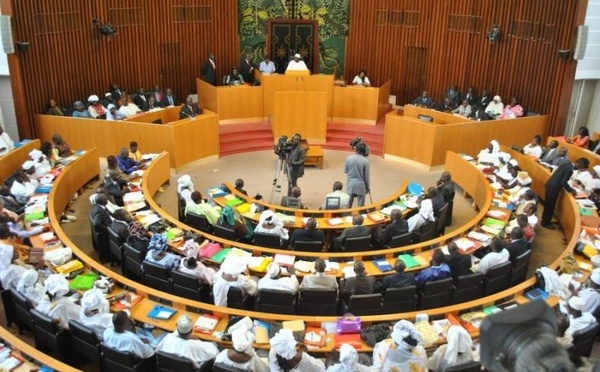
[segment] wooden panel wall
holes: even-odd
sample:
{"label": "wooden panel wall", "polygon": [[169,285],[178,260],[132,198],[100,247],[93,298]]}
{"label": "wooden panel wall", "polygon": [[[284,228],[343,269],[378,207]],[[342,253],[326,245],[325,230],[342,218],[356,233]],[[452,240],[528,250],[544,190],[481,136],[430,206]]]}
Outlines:
{"label": "wooden panel wall", "polygon": [[[69,106],[77,99],[85,100],[91,94],[104,95],[112,81],[117,82],[130,93],[141,87],[148,89],[156,85],[172,88],[175,94],[181,98],[196,93],[195,78],[200,75],[200,68],[210,51],[216,54],[217,74],[224,74],[233,65],[239,63],[239,39],[237,25],[237,0],[2,0],[2,12],[13,16],[13,35],[15,41],[26,41],[30,43],[29,51],[16,53],[9,58],[13,91],[19,94],[18,87],[22,86],[24,99],[15,98],[16,111],[24,113],[18,116],[20,137],[32,137],[35,133],[33,121],[34,114],[44,112],[49,98],[56,97],[62,106]],[[113,37],[99,36],[92,26],[92,18],[113,24],[119,33]]]}
{"label": "wooden panel wall", "polygon": [[[563,133],[572,87],[576,62],[559,58],[558,49],[573,49],[576,26],[583,23],[587,0],[506,0],[491,2],[487,0],[445,0],[422,2],[410,0],[352,0],[345,76],[351,77],[362,67],[366,67],[373,84],[383,84],[389,78],[393,79],[391,93],[396,95],[398,105],[411,101],[424,90],[428,90],[436,100],[440,99],[451,83],[457,84],[461,91],[472,85],[479,90],[486,89],[508,101],[513,96],[520,98],[525,108],[550,115],[549,134]],[[500,25],[501,37],[499,42],[491,45],[485,35],[494,24]]]}

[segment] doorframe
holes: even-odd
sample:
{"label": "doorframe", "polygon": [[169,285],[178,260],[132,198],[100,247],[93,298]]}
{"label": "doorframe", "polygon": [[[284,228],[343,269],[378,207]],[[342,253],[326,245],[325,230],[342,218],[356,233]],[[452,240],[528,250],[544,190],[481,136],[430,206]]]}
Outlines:
{"label": "doorframe", "polygon": [[273,24],[309,24],[313,26],[314,33],[313,48],[313,68],[312,73],[318,73],[319,69],[319,37],[318,22],[317,20],[295,19],[268,19],[267,22],[266,49],[268,50],[272,60],[273,58],[271,47],[271,30]]}

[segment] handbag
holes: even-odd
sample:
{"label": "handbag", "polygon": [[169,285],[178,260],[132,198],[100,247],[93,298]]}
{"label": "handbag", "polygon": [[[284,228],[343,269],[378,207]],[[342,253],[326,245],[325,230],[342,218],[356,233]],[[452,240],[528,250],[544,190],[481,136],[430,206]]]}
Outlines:
{"label": "handbag", "polygon": [[360,317],[356,317],[350,313],[346,313],[341,317],[337,319],[336,324],[336,334],[348,334],[361,333],[361,321]]}

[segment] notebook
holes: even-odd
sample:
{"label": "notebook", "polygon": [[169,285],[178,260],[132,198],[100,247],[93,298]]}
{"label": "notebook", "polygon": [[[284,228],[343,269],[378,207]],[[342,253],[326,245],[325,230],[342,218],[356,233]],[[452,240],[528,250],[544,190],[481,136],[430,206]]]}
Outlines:
{"label": "notebook", "polygon": [[223,249],[222,249],[212,256],[211,255],[211,260],[215,262],[220,264],[221,263],[225,260],[226,256],[230,253],[231,249],[232,248],[225,248]]}
{"label": "notebook", "polygon": [[386,260],[375,260],[374,263],[377,268],[382,272],[387,272],[392,270],[393,268],[390,263]]}
{"label": "notebook", "polygon": [[405,264],[406,268],[410,268],[419,266],[420,265],[419,263],[412,255],[408,254],[402,254],[398,256],[398,259],[402,260]]}
{"label": "notebook", "polygon": [[150,311],[147,315],[149,317],[155,319],[163,320],[167,320],[171,318],[177,311],[174,309],[160,305],[155,305]]}
{"label": "notebook", "polygon": [[208,334],[212,334],[216,327],[220,319],[220,318],[214,315],[210,314],[201,314],[198,318],[194,325],[194,331],[196,332]]}
{"label": "notebook", "polygon": [[548,298],[549,297],[549,293],[540,288],[537,287],[529,291],[525,292],[525,296],[531,300],[544,300]]}

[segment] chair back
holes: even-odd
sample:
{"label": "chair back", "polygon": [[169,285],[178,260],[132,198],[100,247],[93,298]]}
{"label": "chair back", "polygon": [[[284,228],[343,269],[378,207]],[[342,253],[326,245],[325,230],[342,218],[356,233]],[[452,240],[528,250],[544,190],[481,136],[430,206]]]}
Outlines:
{"label": "chair back", "polygon": [[24,329],[33,329],[33,320],[30,311],[33,307],[31,301],[14,289],[10,289],[11,294],[14,302],[14,306],[15,314],[19,329],[22,331]]}
{"label": "chair back", "polygon": [[344,243],[344,247],[346,252],[358,252],[367,251],[371,249],[371,236],[366,236],[362,237],[357,237],[347,238]]}
{"label": "chair back", "polygon": [[350,296],[347,311],[355,315],[363,316],[370,315],[378,315],[383,313],[383,298],[381,294],[377,293],[378,294],[354,295]]}
{"label": "chair back", "polygon": [[66,330],[59,327],[58,323],[51,318],[34,309],[30,310],[33,321],[33,327],[35,344],[36,348],[43,351],[46,350],[50,350],[56,352],[60,355],[60,360],[66,362],[70,360],[68,351],[70,351],[70,333]]}
{"label": "chair back", "polygon": [[478,272],[479,273],[474,273],[460,276],[457,278],[455,284],[453,288],[453,292],[452,303],[455,304],[461,303],[477,299],[481,297],[483,289],[483,285],[484,275]]}
{"label": "chair back", "polygon": [[71,333],[73,350],[78,354],[83,357],[97,363],[100,363],[100,351],[99,347],[100,343],[94,331],[90,328],[73,319],[69,320],[69,328]]}
{"label": "chair back", "polygon": [[301,202],[299,198],[287,196],[282,198],[282,202],[281,205],[285,207],[292,208],[301,208]]}
{"label": "chair back", "polygon": [[143,261],[144,284],[156,289],[166,292],[171,292],[171,287],[169,278],[170,276],[170,268],[167,268],[148,261]]}
{"label": "chair back", "polygon": [[427,221],[420,226],[417,230],[413,231],[412,242],[414,243],[418,243],[429,240],[433,239],[435,237],[436,229],[436,221]]}
{"label": "chair back", "polygon": [[511,286],[513,286],[522,282],[525,280],[527,274],[529,262],[532,254],[532,251],[529,249],[523,253],[515,258],[514,262],[512,263]]}
{"label": "chair back", "polygon": [[[138,362],[135,356],[128,352],[123,352],[108,346],[101,342],[100,346],[103,371],[118,372],[129,372],[142,371],[137,367],[143,362]],[[154,359],[153,355],[152,359]]]}
{"label": "chair back", "polygon": [[490,269],[485,275],[484,282],[484,291],[483,295],[486,296],[491,295],[509,288],[510,284],[511,274],[511,262],[507,261]]}
{"label": "chair back", "polygon": [[292,248],[296,251],[318,252],[322,252],[323,250],[323,243],[320,241],[295,241]]}
{"label": "chair back", "polygon": [[109,245],[111,254],[116,258],[118,262],[123,262],[123,247],[122,249],[123,241],[121,238],[111,227],[107,227],[107,231],[109,240]]}
{"label": "chair back", "polygon": [[253,244],[258,246],[274,248],[281,248],[281,240],[279,235],[277,235],[266,233],[258,232],[254,232],[253,237]]}
{"label": "chair back", "polygon": [[579,331],[574,332],[573,337],[573,342],[572,346],[568,350],[569,356],[572,361],[576,362],[582,357],[589,357],[591,353],[594,342],[600,330],[600,324],[594,323]]}
{"label": "chair back", "polygon": [[15,308],[12,293],[10,290],[6,290],[2,289],[0,293],[2,298],[2,302],[4,310],[7,325],[11,325],[13,323],[17,323],[16,311]]}
{"label": "chair back", "polygon": [[420,294],[419,309],[427,309],[446,306],[450,305],[452,301],[452,291],[453,279],[451,277],[435,281],[430,281],[425,283]]}
{"label": "chair back", "polygon": [[415,311],[417,308],[417,287],[413,285],[401,288],[387,288],[384,294],[384,313],[397,313]]}
{"label": "chair back", "polygon": [[142,263],[144,259],[142,252],[131,245],[125,242],[123,245],[124,270],[124,274],[127,278],[134,279],[142,280],[143,278]]}
{"label": "chair back", "polygon": [[481,364],[478,362],[472,361],[464,364],[447,367],[445,371],[448,372],[480,372],[481,370]]}
{"label": "chair back", "polygon": [[178,202],[178,220],[185,223],[186,221],[186,215],[185,213],[186,203],[185,199],[181,197],[182,196],[178,194],[177,198]]}
{"label": "chair back", "polygon": [[256,299],[256,311],[266,312],[280,314],[295,314],[296,312],[297,295],[287,291],[264,289],[259,289]]}
{"label": "chair back", "polygon": [[161,351],[156,352],[157,366],[157,372],[194,372],[193,364],[191,360],[174,354],[168,353]]}
{"label": "chair back", "polygon": [[402,247],[403,246],[410,245],[412,242],[412,236],[413,236],[412,232],[407,232],[399,235],[393,236],[388,246],[390,248]]}
{"label": "chair back", "polygon": [[94,249],[99,252],[101,260],[105,260],[105,251],[108,251],[109,244],[109,240],[107,232],[97,230],[94,225],[93,220],[91,213],[87,216],[89,217],[91,233],[93,246]]}
{"label": "chair back", "polygon": [[230,240],[234,241],[238,240],[235,232],[233,228],[230,228],[219,225],[214,225],[213,227],[214,235],[215,235],[221,238]]}
{"label": "chair back", "polygon": [[439,236],[444,235],[446,226],[447,226],[447,222],[449,207],[449,203],[445,203],[440,209],[436,218],[436,236]]}
{"label": "chair back", "polygon": [[210,233],[213,231],[212,225],[209,222],[206,216],[193,213],[192,212],[186,214],[185,218],[188,225],[203,232]]}
{"label": "chair back", "polygon": [[338,298],[338,294],[337,290],[304,289],[300,294],[299,303],[299,314],[305,315],[328,316],[333,315],[337,313]]}
{"label": "chair back", "polygon": [[222,363],[215,363],[213,366],[213,372],[246,372],[245,370]]}
{"label": "chair back", "polygon": [[[340,197],[333,197],[330,196],[326,197],[325,205],[325,209],[328,210],[332,210],[341,209],[340,202]],[[346,206],[343,207],[346,208]]]}
{"label": "chair back", "polygon": [[249,296],[244,293],[242,289],[238,288],[239,287],[230,286],[228,291],[227,300],[227,307],[232,308],[248,310],[248,306]]}
{"label": "chair back", "polygon": [[172,270],[170,274],[173,287],[173,294],[190,299],[205,302],[210,302],[209,296],[210,292],[210,285],[202,285],[198,280],[198,278],[190,274],[176,270]]}

